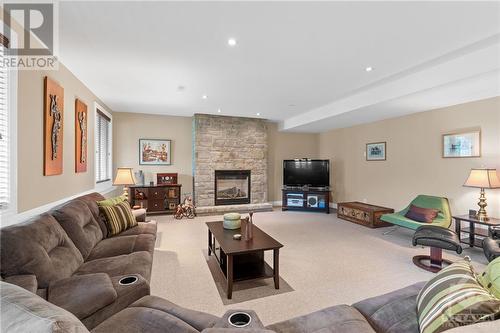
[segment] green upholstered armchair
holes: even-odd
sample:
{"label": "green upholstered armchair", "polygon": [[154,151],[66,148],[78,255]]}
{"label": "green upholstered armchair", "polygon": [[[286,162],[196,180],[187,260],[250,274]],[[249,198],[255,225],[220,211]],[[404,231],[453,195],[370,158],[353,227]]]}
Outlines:
{"label": "green upholstered armchair", "polygon": [[[425,225],[433,225],[445,228],[449,228],[451,224],[452,220],[448,199],[443,197],[430,196],[426,195],[418,195],[406,208],[399,212],[390,214],[385,214],[381,216],[381,220],[395,225],[415,230],[420,226]],[[437,209],[439,210],[438,216],[434,219],[432,223],[425,223],[414,221],[404,216],[409,210],[411,204],[419,207]]]}

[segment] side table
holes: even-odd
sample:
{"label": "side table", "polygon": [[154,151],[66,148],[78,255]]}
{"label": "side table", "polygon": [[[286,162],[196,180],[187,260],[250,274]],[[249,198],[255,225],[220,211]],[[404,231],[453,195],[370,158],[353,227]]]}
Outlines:
{"label": "side table", "polygon": [[[477,247],[482,248],[482,240],[486,237],[491,236],[491,228],[496,226],[500,226],[500,219],[491,217],[487,221],[482,221],[468,215],[460,215],[458,216],[453,216],[455,223],[455,230],[459,238],[461,243],[467,244],[471,247]],[[476,224],[481,225],[487,226],[487,231],[485,230],[476,228]],[[461,233],[465,233],[470,236],[462,239]],[[468,227],[462,227],[462,222],[468,223]]]}

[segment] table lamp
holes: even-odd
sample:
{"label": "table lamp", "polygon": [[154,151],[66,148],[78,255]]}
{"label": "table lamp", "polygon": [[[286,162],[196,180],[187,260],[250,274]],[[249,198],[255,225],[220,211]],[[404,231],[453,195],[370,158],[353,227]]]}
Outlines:
{"label": "table lamp", "polygon": [[489,189],[500,188],[500,181],[497,174],[496,169],[471,169],[470,173],[468,177],[463,186],[467,187],[471,187],[480,188],[480,195],[478,204],[480,208],[477,213],[476,218],[481,221],[487,221],[488,219],[487,214],[485,208],[487,206],[485,194],[485,189],[488,188]]}
{"label": "table lamp", "polygon": [[119,168],[118,167],[117,172],[113,185],[124,185],[123,192],[124,190],[123,194],[127,200],[127,202],[129,198],[128,195],[128,186],[130,185],[134,185],[135,183],[135,179],[133,173],[133,169],[124,167],[123,168]]}

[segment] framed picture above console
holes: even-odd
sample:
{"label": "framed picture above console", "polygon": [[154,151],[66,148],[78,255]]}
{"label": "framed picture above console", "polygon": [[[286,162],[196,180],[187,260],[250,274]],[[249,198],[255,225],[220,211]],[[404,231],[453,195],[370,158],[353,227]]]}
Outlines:
{"label": "framed picture above console", "polygon": [[386,159],[386,142],[378,142],[374,143],[367,143],[366,146],[366,160],[369,161],[385,161]]}
{"label": "framed picture above console", "polygon": [[139,165],[171,165],[171,140],[161,139],[139,139]]}
{"label": "framed picture above console", "polygon": [[164,185],[168,185],[177,184],[178,182],[178,174],[176,173],[157,173],[157,185],[159,186]]}

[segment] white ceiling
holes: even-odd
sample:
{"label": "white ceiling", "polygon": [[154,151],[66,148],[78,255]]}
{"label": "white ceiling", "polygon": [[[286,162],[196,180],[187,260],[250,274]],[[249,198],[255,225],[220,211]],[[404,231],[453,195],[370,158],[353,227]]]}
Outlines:
{"label": "white ceiling", "polygon": [[[225,115],[260,117],[280,122],[280,127],[285,130],[314,132],[397,116],[500,94],[500,2],[176,2],[116,2],[61,2],[59,9],[60,58],[65,65],[114,111],[190,116],[195,113],[216,113],[219,107]],[[231,48],[226,44],[229,37],[237,38],[238,46]],[[366,73],[366,66],[372,66],[374,70]],[[205,101],[200,97],[205,94],[209,96]]]}

